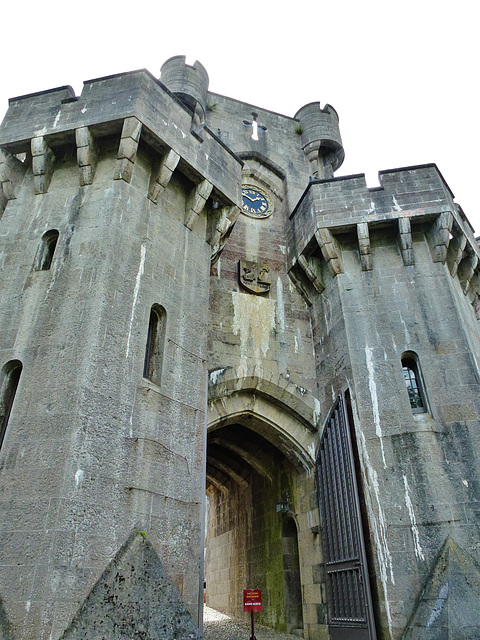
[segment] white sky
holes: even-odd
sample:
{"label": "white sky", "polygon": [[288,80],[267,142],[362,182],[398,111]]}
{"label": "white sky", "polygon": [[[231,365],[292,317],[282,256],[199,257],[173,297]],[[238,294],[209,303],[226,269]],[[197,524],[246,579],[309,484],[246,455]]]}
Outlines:
{"label": "white sky", "polygon": [[8,9],[2,8],[2,79],[0,85],[0,114],[6,111],[8,98],[70,83],[79,95],[84,80],[145,67],[158,78],[161,64],[172,55],[186,55],[188,64],[197,59],[208,69],[211,90],[290,116],[311,100],[332,104],[338,112],[346,159],[336,176],[366,172],[368,186],[376,186],[378,170],[435,162],[479,235],[480,231],[480,207],[477,192],[478,151],[480,144],[478,69],[480,63],[477,6],[473,0],[406,0],[397,3],[390,0],[330,0],[322,2],[260,0],[238,3],[217,0],[164,2],[85,0],[74,3],[46,0],[42,2],[8,0]]}

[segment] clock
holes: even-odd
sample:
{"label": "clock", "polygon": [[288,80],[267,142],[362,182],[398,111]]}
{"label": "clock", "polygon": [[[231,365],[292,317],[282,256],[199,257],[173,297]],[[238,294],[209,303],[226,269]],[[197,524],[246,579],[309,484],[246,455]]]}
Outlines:
{"label": "clock", "polygon": [[250,186],[245,186],[242,190],[242,210],[244,214],[254,218],[265,218],[270,216],[273,212],[273,208],[266,194],[258,189]]}

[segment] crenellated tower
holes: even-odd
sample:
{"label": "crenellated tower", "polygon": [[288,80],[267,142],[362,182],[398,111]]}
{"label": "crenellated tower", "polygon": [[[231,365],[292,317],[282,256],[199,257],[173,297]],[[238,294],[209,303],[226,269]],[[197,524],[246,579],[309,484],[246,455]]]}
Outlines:
{"label": "crenellated tower", "polygon": [[[3,394],[1,479],[3,537],[16,542],[3,547],[0,593],[14,637],[75,638],[84,633],[133,634],[140,623],[150,629],[151,637],[195,637],[201,624],[201,587],[203,583],[203,535],[206,349],[208,318],[209,266],[239,210],[242,162],[205,128],[197,130],[198,107],[187,100],[181,102],[146,70],[87,81],[79,97],[68,86],[12,99],[0,131],[2,204],[1,233],[2,297],[0,310]],[[189,72],[185,94],[205,81],[203,66]],[[113,608],[89,620],[105,597]],[[134,604],[137,608],[134,621],[122,613]]]}

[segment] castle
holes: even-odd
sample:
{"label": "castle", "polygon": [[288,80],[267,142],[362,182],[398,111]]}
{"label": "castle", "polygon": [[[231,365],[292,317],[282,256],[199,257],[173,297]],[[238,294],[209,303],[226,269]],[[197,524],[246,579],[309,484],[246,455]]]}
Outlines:
{"label": "castle", "polygon": [[471,227],[435,164],[381,171],[379,188],[367,188],[363,174],[335,178],[344,156],[337,112],[329,105],[307,104],[292,119],[209,91],[207,72],[199,62],[190,67],[180,55],[164,63],[159,81],[145,69],[87,81],[79,97],[67,86],[12,99],[0,129],[1,400],[0,411],[0,638],[13,640],[202,638],[203,577],[208,605],[241,616],[243,588],[263,589],[263,609],[258,621],[312,640],[480,638],[480,551],[479,250]]}

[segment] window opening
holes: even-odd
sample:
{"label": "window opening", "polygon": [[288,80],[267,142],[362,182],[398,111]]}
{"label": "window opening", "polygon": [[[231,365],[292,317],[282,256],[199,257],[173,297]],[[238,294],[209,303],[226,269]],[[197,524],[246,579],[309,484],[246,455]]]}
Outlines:
{"label": "window opening", "polygon": [[59,235],[58,230],[50,230],[43,234],[41,239],[41,243],[37,252],[35,263],[35,270],[37,271],[50,269]]}
{"label": "window opening", "polygon": [[402,357],[403,373],[406,385],[411,408],[414,413],[421,413],[427,411],[424,393],[419,373],[419,369],[416,359],[412,356]]}
{"label": "window opening", "polygon": [[263,132],[267,132],[267,127],[258,123],[258,114],[252,111],[252,121],[244,120],[243,121],[244,126],[252,127],[252,134],[251,139],[258,141],[259,137],[258,135],[259,131]]}
{"label": "window opening", "polygon": [[13,360],[4,365],[1,371],[0,380],[1,380],[0,393],[0,448],[2,446],[9,418],[19,381],[23,366],[21,362],[17,360]]}
{"label": "window opening", "polygon": [[161,305],[153,305],[151,309],[147,338],[143,376],[158,385],[160,384],[163,361],[166,321],[166,311]]}

